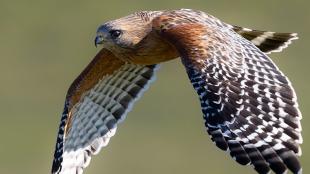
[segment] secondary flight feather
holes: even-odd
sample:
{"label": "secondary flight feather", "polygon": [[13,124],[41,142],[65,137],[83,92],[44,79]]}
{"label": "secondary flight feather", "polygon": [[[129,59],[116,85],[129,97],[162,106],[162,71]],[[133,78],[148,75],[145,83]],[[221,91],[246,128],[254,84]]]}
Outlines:
{"label": "secondary flight feather", "polygon": [[283,51],[298,35],[294,33],[280,33],[250,29],[227,24],[214,17],[203,12],[189,9],[166,11],[148,11],[138,12],[125,17],[104,23],[98,28],[94,44],[102,48],[92,61],[70,86],[65,100],[65,104],[58,133],[52,169],[52,173],[73,174],[81,174],[88,165],[92,155],[99,153],[100,149],[106,146],[111,138],[115,133],[118,124],[123,121],[135,102],[149,86],[154,79],[160,63],[180,57],[190,80],[199,97],[207,131],[217,147],[228,152],[239,164],[253,166],[257,173],[264,174],[273,171],[277,173],[285,173],[288,169],[294,173],[302,173],[302,169],[297,156],[301,155],[300,145],[302,141],[300,120],[301,114],[298,108],[297,97],[289,80],[269,58],[266,53]]}

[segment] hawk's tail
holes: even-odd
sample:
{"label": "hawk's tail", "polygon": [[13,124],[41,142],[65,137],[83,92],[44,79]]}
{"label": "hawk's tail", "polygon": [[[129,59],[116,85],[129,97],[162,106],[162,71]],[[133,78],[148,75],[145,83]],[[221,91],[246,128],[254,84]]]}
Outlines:
{"label": "hawk's tail", "polygon": [[245,38],[250,41],[255,45],[262,51],[268,54],[268,53],[275,52],[280,52],[290,44],[292,40],[294,40],[298,39],[297,34],[298,33],[279,33],[267,31],[254,30],[237,26],[233,26],[233,30]]}

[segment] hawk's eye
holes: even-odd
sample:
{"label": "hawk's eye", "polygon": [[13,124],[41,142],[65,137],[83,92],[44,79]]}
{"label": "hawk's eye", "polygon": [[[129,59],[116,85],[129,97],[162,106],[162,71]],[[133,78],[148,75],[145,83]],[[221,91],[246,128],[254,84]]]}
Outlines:
{"label": "hawk's eye", "polygon": [[112,38],[115,39],[119,37],[121,37],[119,36],[123,33],[122,32],[121,30],[112,30],[109,32]]}

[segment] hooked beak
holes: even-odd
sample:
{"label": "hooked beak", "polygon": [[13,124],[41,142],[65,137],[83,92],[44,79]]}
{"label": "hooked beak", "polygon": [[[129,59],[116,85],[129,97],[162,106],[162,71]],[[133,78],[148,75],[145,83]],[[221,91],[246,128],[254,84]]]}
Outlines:
{"label": "hooked beak", "polygon": [[104,40],[102,35],[97,35],[94,41],[95,45],[96,48],[97,46],[98,45],[102,44]]}

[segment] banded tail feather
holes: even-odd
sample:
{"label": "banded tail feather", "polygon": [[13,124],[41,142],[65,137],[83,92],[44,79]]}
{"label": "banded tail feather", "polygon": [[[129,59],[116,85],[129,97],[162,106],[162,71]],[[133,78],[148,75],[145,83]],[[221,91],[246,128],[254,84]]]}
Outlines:
{"label": "banded tail feather", "polygon": [[233,26],[233,30],[245,38],[250,41],[262,51],[268,54],[272,52],[280,52],[290,44],[291,44],[292,40],[294,40],[298,39],[297,33],[282,33],[267,31],[255,30],[241,27],[237,26]]}
{"label": "banded tail feather", "polygon": [[[81,174],[90,162],[91,156],[99,153],[100,149],[106,146],[111,138],[115,133],[118,124],[123,121],[135,102],[143,93],[154,79],[158,65],[152,65],[180,57],[190,80],[199,97],[203,116],[210,137],[217,147],[228,152],[232,158],[242,165],[252,165],[258,174],[272,173],[283,174],[289,171],[295,174],[302,174],[302,169],[297,157],[301,155],[300,145],[302,141],[300,121],[302,117],[298,107],[296,94],[289,80],[272,61],[267,54],[271,52],[280,52],[290,44],[292,40],[297,39],[297,33],[282,33],[254,30],[226,24],[214,17],[203,12],[189,9],[181,9],[172,11],[142,12],[103,24],[98,30],[94,44],[102,44],[103,48],[70,87],[66,99],[58,134],[52,170],[52,174]],[[111,41],[111,33],[115,28],[124,30],[116,42],[115,38]],[[132,27],[133,20],[136,25]]]}

